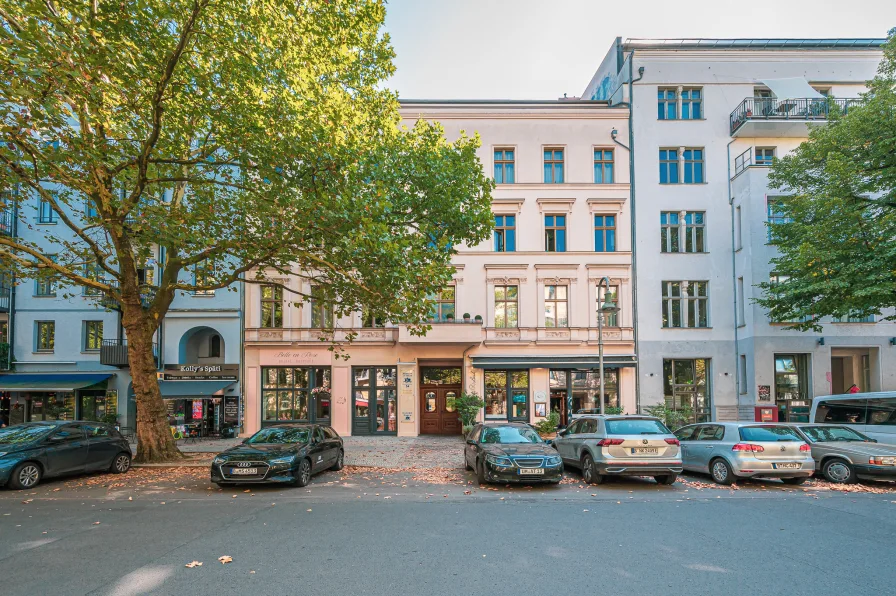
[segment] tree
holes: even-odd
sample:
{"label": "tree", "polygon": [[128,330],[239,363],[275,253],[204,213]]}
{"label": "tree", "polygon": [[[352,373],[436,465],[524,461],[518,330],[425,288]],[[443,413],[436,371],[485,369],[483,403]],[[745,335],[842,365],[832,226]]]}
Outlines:
{"label": "tree", "polygon": [[[884,49],[883,59],[867,93],[842,111],[834,109],[829,124],[812,127],[807,141],[791,154],[775,162],[770,173],[770,185],[787,195],[776,207],[779,217],[770,226],[770,239],[780,252],[771,262],[778,279],[758,285],[764,293],[756,302],[767,309],[772,320],[789,323],[788,328],[821,331],[820,317],[868,316],[896,306],[896,137],[896,29],[892,29]],[[891,311],[882,318],[892,320],[896,317]]]}
{"label": "tree", "polygon": [[[0,263],[24,278],[52,278],[62,285],[87,288],[121,311],[137,405],[138,461],[163,461],[181,456],[170,436],[150,342],[176,293],[228,288],[238,283],[263,283],[265,271],[307,277],[340,315],[364,307],[378,317],[413,322],[426,320],[426,297],[449,282],[454,245],[483,242],[491,230],[490,185],[476,157],[478,136],[447,142],[439,125],[418,122],[411,130],[400,127],[397,97],[381,85],[393,71],[390,38],[381,32],[385,11],[383,0],[173,0],[50,2],[0,0],[0,47],[3,143],[0,147],[0,190],[19,189],[18,197],[3,193],[6,210],[42,201],[57,214],[60,223],[39,242],[0,236]],[[141,269],[157,266],[157,277],[149,284]],[[32,226],[32,219],[19,216],[19,228]],[[291,298],[298,303],[310,297],[294,293]]]}

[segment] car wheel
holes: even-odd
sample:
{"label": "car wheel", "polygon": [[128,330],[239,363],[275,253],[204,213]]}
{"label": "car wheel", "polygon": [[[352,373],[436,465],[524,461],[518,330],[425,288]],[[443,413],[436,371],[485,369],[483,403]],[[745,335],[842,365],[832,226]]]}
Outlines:
{"label": "car wheel", "polygon": [[344,451],[340,449],[336,461],[331,469],[335,471],[341,471],[344,467]]}
{"label": "car wheel", "polygon": [[131,464],[131,456],[125,453],[119,453],[114,459],[109,470],[111,473],[122,474],[129,471]]}
{"label": "car wheel", "polygon": [[586,453],[582,458],[582,475],[585,482],[589,484],[601,484],[603,481],[603,477],[596,471],[591,455]]}
{"label": "car wheel", "polygon": [[829,481],[833,483],[837,483],[846,484],[855,482],[856,476],[853,466],[843,459],[834,458],[826,461],[822,469],[823,476]]}
{"label": "car wheel", "polygon": [[659,484],[664,485],[671,485],[675,483],[677,479],[677,474],[669,474],[663,475],[654,476],[655,481]]}
{"label": "car wheel", "polygon": [[480,461],[477,465],[477,479],[480,484],[486,484],[488,481],[486,477],[485,470],[485,461]]}
{"label": "car wheel", "polygon": [[42,471],[40,466],[33,462],[24,462],[15,467],[10,477],[9,486],[16,490],[30,489],[36,486],[40,482],[42,475]]}
{"label": "car wheel", "polygon": [[473,467],[469,465],[466,455],[465,453],[464,458],[465,471],[470,471],[474,469]]}
{"label": "car wheel", "polygon": [[716,483],[722,485],[732,485],[736,479],[730,467],[726,461],[720,458],[717,458],[711,462],[710,467],[711,476]]}
{"label": "car wheel", "polygon": [[808,479],[808,477],[792,477],[790,478],[783,478],[781,479],[784,484],[793,485],[800,485],[805,483]]}
{"label": "car wheel", "polygon": [[311,475],[311,462],[307,459],[303,459],[300,463],[296,473],[295,486],[304,487],[310,483]]}

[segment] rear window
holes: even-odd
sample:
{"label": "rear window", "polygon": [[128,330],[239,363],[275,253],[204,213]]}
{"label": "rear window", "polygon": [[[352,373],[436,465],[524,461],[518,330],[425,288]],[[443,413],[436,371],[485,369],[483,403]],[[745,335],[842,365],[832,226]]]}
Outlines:
{"label": "rear window", "polygon": [[671,431],[661,422],[657,420],[647,419],[612,419],[606,421],[606,425],[607,433],[613,435],[635,435],[658,434],[671,434]]}
{"label": "rear window", "polygon": [[746,441],[763,442],[792,441],[806,442],[795,433],[792,429],[785,427],[775,427],[749,426],[747,427],[741,427],[739,431],[741,439]]}

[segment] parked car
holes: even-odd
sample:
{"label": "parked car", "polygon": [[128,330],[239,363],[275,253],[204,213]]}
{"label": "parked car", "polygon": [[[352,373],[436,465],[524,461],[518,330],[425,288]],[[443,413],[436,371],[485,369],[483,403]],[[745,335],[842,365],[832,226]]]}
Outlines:
{"label": "parked car", "polygon": [[882,443],[896,445],[896,391],[820,396],[813,399],[809,422],[817,424],[835,424],[848,427]]}
{"label": "parked car", "polygon": [[283,424],[264,428],[238,445],[226,450],[215,457],[211,466],[211,481],[221,486],[243,483],[280,483],[303,487],[309,483],[312,475],[329,469],[340,470],[344,467],[344,447],[342,438],[329,426],[309,424]]}
{"label": "parked car", "polygon": [[786,425],[747,423],[703,423],[685,426],[676,431],[675,435],[681,443],[684,470],[709,474],[717,484],[730,485],[738,478],[751,477],[779,478],[786,484],[801,484],[814,474],[815,465],[809,444],[791,427]]}
{"label": "parked car", "polygon": [[0,486],[8,486],[14,489],[29,489],[37,486],[42,479],[85,472],[104,471],[115,473],[125,473],[130,469],[132,455],[128,442],[114,427],[100,422],[80,421],[45,421],[19,424],[0,429]]}
{"label": "parked car", "polygon": [[805,424],[792,425],[798,433],[810,446],[817,472],[821,473],[828,481],[836,483],[853,483],[859,478],[867,478],[887,480],[896,480],[896,446],[878,444],[876,440],[845,426]]}
{"label": "parked car", "polygon": [[509,423],[487,424],[480,423],[474,426],[467,436],[464,454],[466,470],[476,470],[478,479],[481,484],[489,482],[542,482],[559,483],[563,476],[563,467],[561,459],[553,448],[542,439],[534,428],[524,423]]}
{"label": "parked car", "polygon": [[579,409],[577,410],[569,416],[569,420],[570,424],[575,420],[584,416],[592,415],[596,415],[600,414],[599,408],[587,408],[583,409]]}
{"label": "parked car", "polygon": [[589,415],[576,420],[567,428],[559,432],[553,443],[564,463],[581,469],[584,481],[599,485],[606,476],[651,476],[660,484],[673,485],[682,469],[679,442],[672,433],[659,419],[647,416],[625,415]]}

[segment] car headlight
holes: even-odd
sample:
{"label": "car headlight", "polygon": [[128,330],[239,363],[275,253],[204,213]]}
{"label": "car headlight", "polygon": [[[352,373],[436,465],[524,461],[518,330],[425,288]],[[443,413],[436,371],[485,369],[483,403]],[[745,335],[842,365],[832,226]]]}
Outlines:
{"label": "car headlight", "polygon": [[282,465],[291,464],[295,458],[294,454],[290,456],[286,456],[270,460],[270,465]]}
{"label": "car headlight", "polygon": [[5,456],[8,452],[0,452],[0,457],[1,457]]}
{"label": "car headlight", "polygon": [[221,464],[227,462],[226,458],[220,456],[216,456],[213,460],[213,464]]}
{"label": "car headlight", "polygon": [[561,458],[556,456],[551,456],[553,457],[547,457],[546,460],[546,465],[554,466],[560,464],[562,460]]}
{"label": "car headlight", "polygon": [[507,457],[504,457],[492,455],[486,455],[486,460],[491,463],[500,466],[506,467],[510,467],[513,465],[511,460]]}
{"label": "car headlight", "polygon": [[869,463],[872,465],[893,466],[896,465],[896,457],[873,457],[869,459]]}

